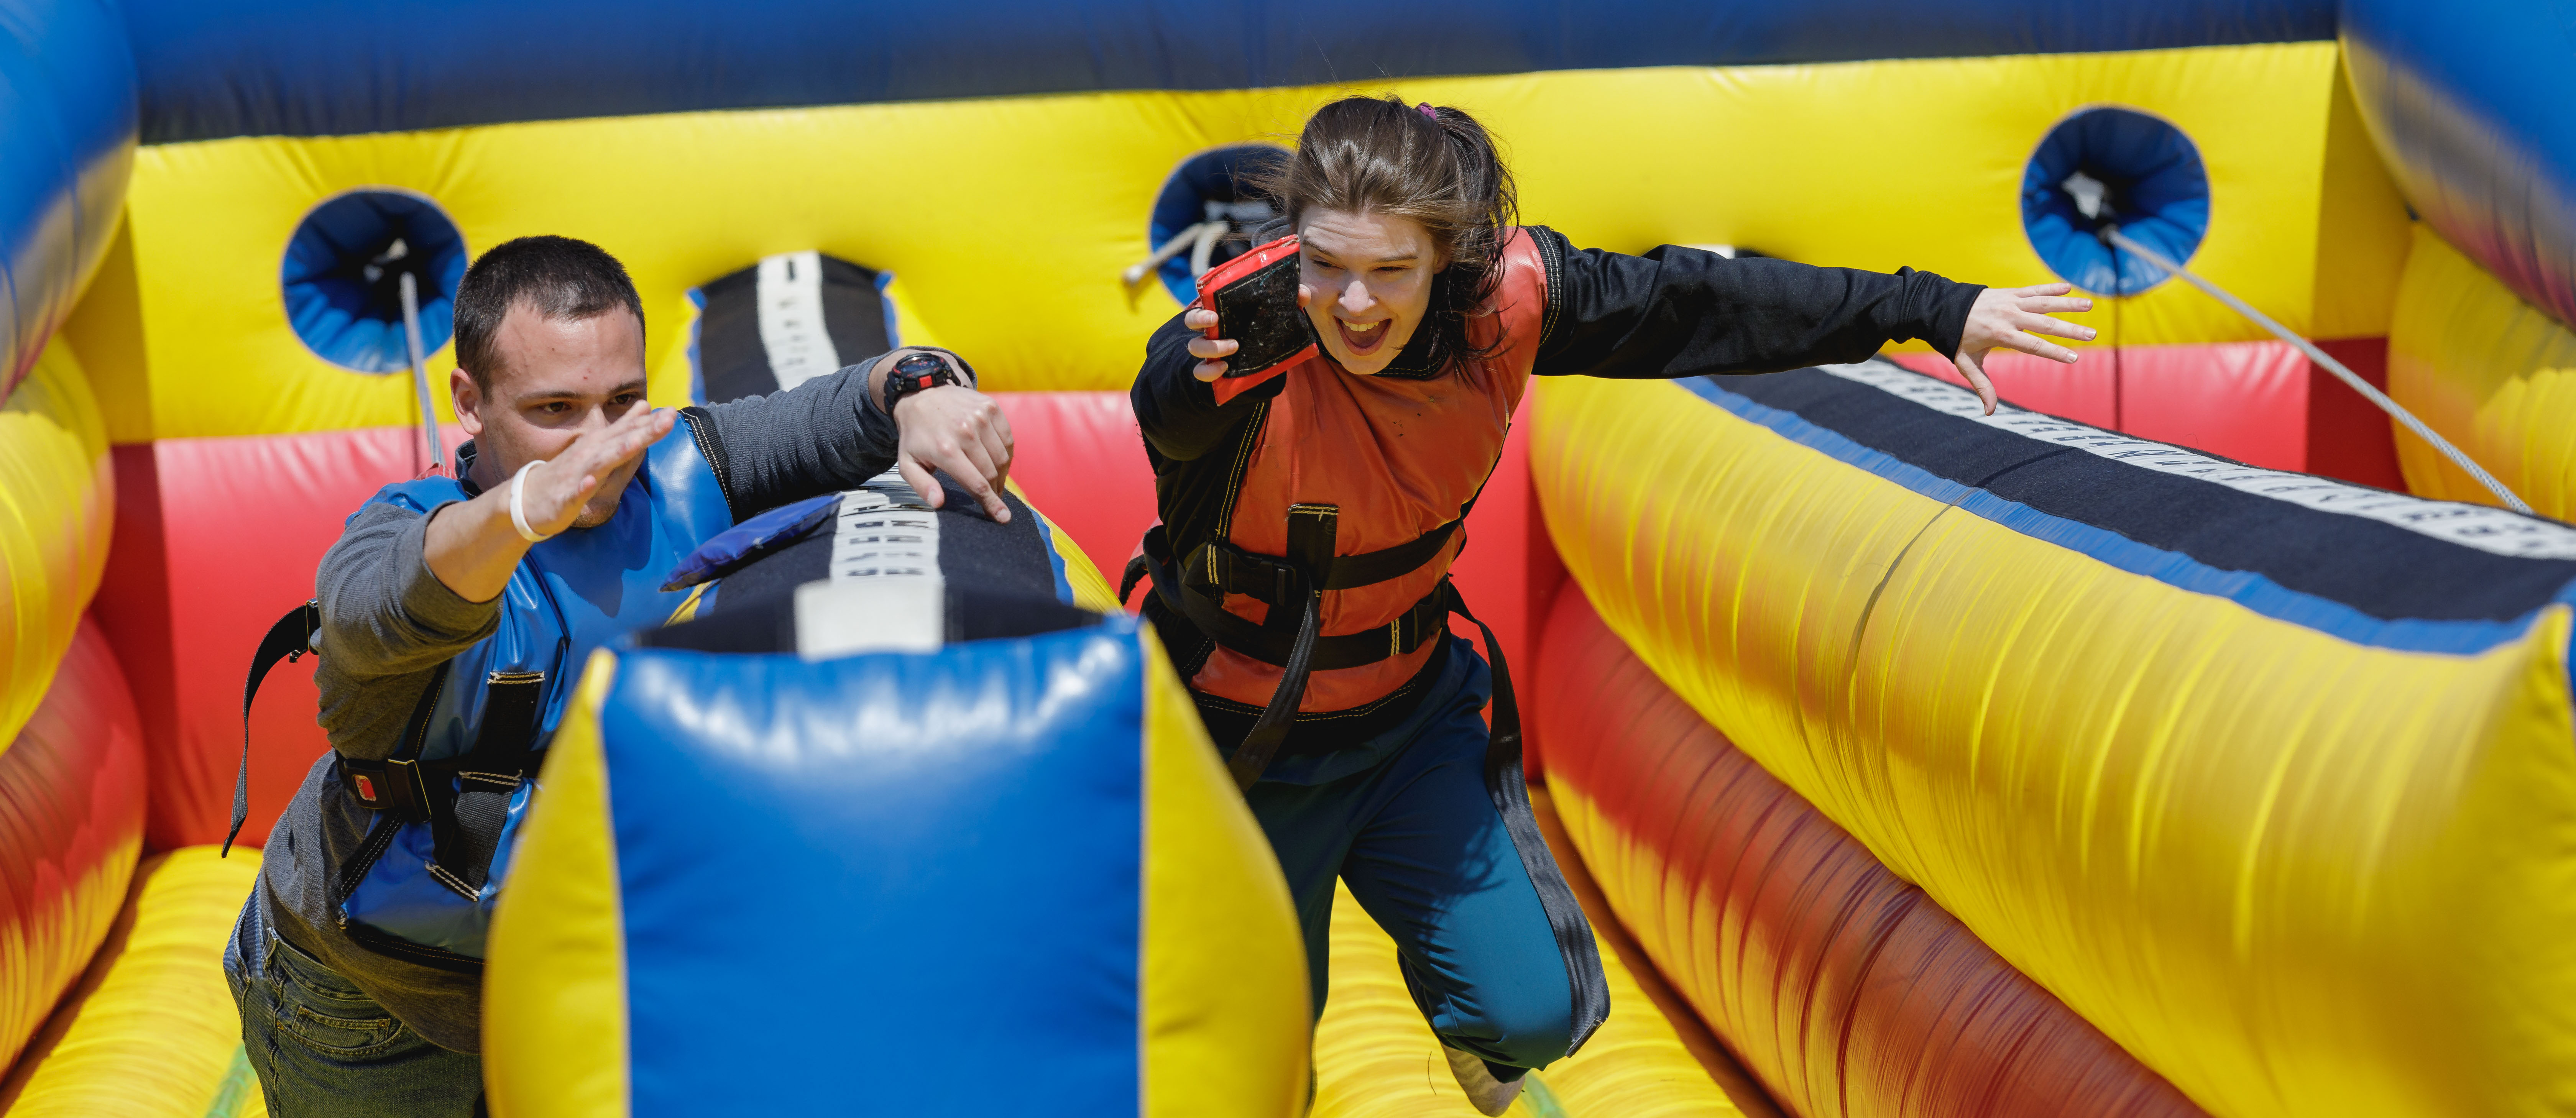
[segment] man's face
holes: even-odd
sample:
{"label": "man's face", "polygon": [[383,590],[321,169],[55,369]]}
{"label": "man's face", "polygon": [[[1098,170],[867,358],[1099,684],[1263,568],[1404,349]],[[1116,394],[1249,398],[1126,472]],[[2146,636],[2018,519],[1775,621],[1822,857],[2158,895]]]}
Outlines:
{"label": "man's face", "polygon": [[[646,384],[643,329],[640,319],[622,307],[585,319],[551,320],[521,304],[509,308],[496,339],[502,367],[488,371],[489,394],[480,391],[464,369],[453,373],[451,385],[459,421],[477,445],[476,481],[487,489],[506,481],[528,462],[555,458],[583,434],[605,427],[645,401]],[[603,479],[572,526],[594,528],[609,521],[627,484],[643,461],[639,456]]]}

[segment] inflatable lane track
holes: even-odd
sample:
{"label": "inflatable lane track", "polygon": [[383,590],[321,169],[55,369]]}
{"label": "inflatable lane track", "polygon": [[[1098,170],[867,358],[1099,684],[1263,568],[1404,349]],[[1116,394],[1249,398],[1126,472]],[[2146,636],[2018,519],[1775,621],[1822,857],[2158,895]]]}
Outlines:
{"label": "inflatable lane track", "polygon": [[[2229,462],[2011,408],[1983,418],[1965,390],[1878,363],[1676,383],[1549,382],[1537,394],[1533,478],[1567,568],[1636,656],[1738,748],[2017,969],[2202,1108],[2215,1115],[2545,1114],[2576,1074],[2576,735],[2570,713],[2569,604],[2576,596],[2576,527],[2473,505],[2441,503]],[[1715,928],[1636,928],[1652,949],[1676,953]]]}

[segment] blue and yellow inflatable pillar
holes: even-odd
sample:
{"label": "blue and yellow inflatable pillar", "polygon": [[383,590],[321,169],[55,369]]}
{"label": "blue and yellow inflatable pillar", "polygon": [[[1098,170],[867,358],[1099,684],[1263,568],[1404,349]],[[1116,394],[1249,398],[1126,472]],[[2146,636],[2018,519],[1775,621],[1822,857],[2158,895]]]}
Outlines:
{"label": "blue and yellow inflatable pillar", "polygon": [[1309,1017],[1301,943],[1284,881],[1152,636],[1123,615],[1086,629],[949,646],[939,653],[863,655],[834,660],[642,650],[596,653],[554,743],[491,937],[484,1044],[493,1113],[568,1118],[662,1112],[814,1113],[865,1103],[882,1113],[999,1113],[1027,1103],[1085,1113],[1287,1118],[1305,1104]]}

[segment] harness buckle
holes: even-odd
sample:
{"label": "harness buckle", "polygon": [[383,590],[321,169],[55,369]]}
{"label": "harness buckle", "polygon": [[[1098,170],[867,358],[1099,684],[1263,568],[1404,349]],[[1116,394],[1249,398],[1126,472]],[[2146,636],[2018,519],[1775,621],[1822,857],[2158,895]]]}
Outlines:
{"label": "harness buckle", "polygon": [[1302,608],[1305,596],[1303,583],[1307,581],[1293,565],[1285,563],[1270,563],[1274,595],[1272,605],[1282,608]]}
{"label": "harness buckle", "polygon": [[429,792],[420,762],[414,760],[387,759],[384,763],[388,787],[380,791],[387,801],[381,810],[391,810],[407,820],[418,821],[428,818]]}

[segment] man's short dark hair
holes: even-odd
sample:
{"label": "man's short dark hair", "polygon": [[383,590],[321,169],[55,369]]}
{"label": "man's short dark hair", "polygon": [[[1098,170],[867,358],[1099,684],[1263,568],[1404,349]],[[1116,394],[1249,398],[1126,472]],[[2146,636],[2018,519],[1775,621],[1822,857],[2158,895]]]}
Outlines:
{"label": "man's short dark hair", "polygon": [[567,237],[546,235],[517,238],[487,250],[471,265],[460,283],[452,305],[457,362],[485,394],[491,390],[491,377],[502,365],[496,337],[511,306],[524,306],[546,318],[559,321],[591,318],[621,306],[634,314],[640,328],[644,316],[638,292],[620,261],[595,245]]}

